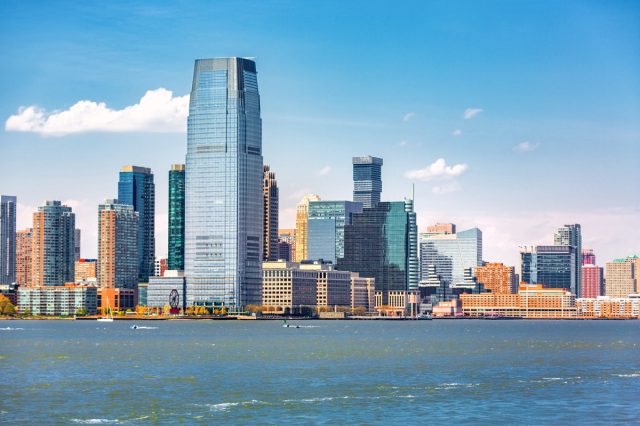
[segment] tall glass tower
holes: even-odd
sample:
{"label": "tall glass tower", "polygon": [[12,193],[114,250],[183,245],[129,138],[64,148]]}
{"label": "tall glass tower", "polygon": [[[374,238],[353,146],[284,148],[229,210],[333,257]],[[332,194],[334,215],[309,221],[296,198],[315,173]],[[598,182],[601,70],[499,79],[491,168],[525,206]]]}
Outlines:
{"label": "tall glass tower", "polygon": [[554,245],[559,246],[570,246],[574,247],[575,255],[573,262],[573,266],[575,278],[575,285],[573,290],[577,297],[582,297],[581,291],[582,273],[582,263],[581,259],[582,251],[581,224],[567,224],[557,230],[554,236]]}
{"label": "tall glass tower", "polygon": [[186,193],[185,268],[187,305],[198,304],[239,308],[248,304],[261,304],[263,193],[263,168],[260,107],[255,61],[241,58],[196,59],[189,107],[186,170]]}
{"label": "tall glass tower", "polygon": [[168,236],[168,253],[167,268],[171,270],[184,270],[184,253],[185,231],[185,164],[173,164],[169,173],[169,183]]}
{"label": "tall glass tower", "polygon": [[354,186],[353,199],[354,202],[361,202],[364,208],[371,208],[376,206],[380,201],[380,195],[382,190],[381,169],[383,162],[382,158],[374,157],[370,156],[352,157]]}
{"label": "tall glass tower", "polygon": [[155,248],[155,188],[153,175],[150,168],[134,166],[124,166],[121,170],[119,177],[118,190],[118,203],[132,205],[135,211],[139,213],[138,232],[138,278],[139,282],[148,282],[148,277],[154,275]]}
{"label": "tall glass tower", "polygon": [[0,198],[0,284],[12,284],[16,279],[16,210],[17,198],[14,196],[8,196],[2,195]]}

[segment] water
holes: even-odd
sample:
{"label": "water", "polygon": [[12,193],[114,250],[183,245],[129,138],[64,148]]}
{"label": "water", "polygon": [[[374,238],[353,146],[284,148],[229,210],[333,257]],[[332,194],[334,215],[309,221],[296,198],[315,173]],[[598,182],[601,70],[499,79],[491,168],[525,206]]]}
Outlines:
{"label": "water", "polygon": [[412,424],[438,421],[472,423],[545,424],[632,423],[640,420],[640,321],[510,321],[444,320],[436,321],[311,321],[295,323],[318,327],[284,329],[278,321],[175,321],[135,322],[146,329],[131,330],[132,322],[99,323],[95,321],[0,321],[0,424],[170,424],[179,423],[275,424],[288,423],[325,424],[402,422]]}

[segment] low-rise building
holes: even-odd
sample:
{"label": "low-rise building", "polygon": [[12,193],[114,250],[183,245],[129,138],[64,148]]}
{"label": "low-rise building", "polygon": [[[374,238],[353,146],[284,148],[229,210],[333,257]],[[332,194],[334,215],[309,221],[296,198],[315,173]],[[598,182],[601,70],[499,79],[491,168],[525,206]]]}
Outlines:
{"label": "low-rise building", "polygon": [[375,309],[375,278],[360,277],[359,273],[355,272],[351,272],[351,309],[364,308],[368,312],[373,312]]}
{"label": "low-rise building", "polygon": [[34,315],[42,315],[69,316],[82,313],[83,314],[94,315],[97,311],[97,288],[94,286],[86,286],[72,283],[60,286],[20,287],[18,290],[18,311],[21,313],[30,313]]}
{"label": "low-rise building", "polygon": [[579,316],[589,318],[629,319],[640,319],[640,295],[632,295],[626,298],[612,298],[607,296],[603,296],[595,298],[580,298],[576,300],[576,303]]}
{"label": "low-rise building", "polygon": [[[163,308],[167,305],[171,306],[173,304],[178,307],[173,309],[186,309],[186,282],[183,271],[171,270],[165,270],[163,276],[150,277],[146,290],[146,306],[151,307]],[[176,292],[178,296],[177,303],[175,297]]]}

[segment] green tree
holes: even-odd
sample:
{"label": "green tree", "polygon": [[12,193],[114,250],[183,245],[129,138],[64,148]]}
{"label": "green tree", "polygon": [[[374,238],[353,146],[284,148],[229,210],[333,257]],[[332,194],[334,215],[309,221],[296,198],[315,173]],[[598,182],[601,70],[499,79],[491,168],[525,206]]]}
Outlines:
{"label": "green tree", "polygon": [[0,315],[9,315],[11,316],[15,314],[15,307],[6,296],[2,295],[0,295]]}

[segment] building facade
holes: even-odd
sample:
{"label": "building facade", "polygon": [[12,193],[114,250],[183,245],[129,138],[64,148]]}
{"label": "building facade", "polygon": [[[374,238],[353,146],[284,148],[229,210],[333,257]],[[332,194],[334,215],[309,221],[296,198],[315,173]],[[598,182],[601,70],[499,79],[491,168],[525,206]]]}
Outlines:
{"label": "building facade", "polygon": [[[295,228],[291,229],[278,229],[279,249],[278,260],[282,260],[293,261],[295,255],[296,229]],[[288,246],[281,245],[279,244],[284,243]]]}
{"label": "building facade", "polygon": [[575,286],[572,290],[577,297],[581,296],[582,271],[581,267],[582,263],[582,249],[581,224],[568,224],[558,228],[554,236],[554,245],[559,246],[569,246],[573,248],[575,254],[572,265],[573,270],[573,274],[575,277]]}
{"label": "building facade", "polygon": [[138,214],[137,248],[138,252],[138,282],[148,282],[148,277],[153,274],[155,254],[155,190],[154,177],[150,168],[127,165],[122,168],[119,174],[118,191],[118,202],[122,204],[131,205]]}
{"label": "building facade", "polygon": [[70,316],[78,314],[95,315],[97,311],[97,288],[94,286],[70,285],[62,286],[28,287],[20,287],[18,290],[18,311],[21,313],[30,313],[33,315],[43,315]]}
{"label": "building facade", "polygon": [[168,266],[168,259],[166,258],[156,258],[154,264],[154,275],[152,276],[158,277],[162,277],[167,270],[169,269]]}
{"label": "building facade", "polygon": [[351,309],[362,308],[367,312],[373,312],[375,309],[375,279],[373,278],[360,277],[358,273],[351,273]]}
{"label": "building facade", "polygon": [[362,203],[364,208],[373,208],[380,202],[382,189],[381,170],[383,163],[383,158],[368,156],[352,157],[354,186],[353,197],[353,201]]}
{"label": "building facade", "polygon": [[186,168],[186,197],[185,268],[187,305],[198,303],[235,308],[261,303],[263,210],[262,183],[263,179],[262,128],[256,66],[254,61],[241,58],[198,59],[195,63],[189,109]]}
{"label": "building facade", "polygon": [[313,194],[309,194],[304,196],[300,203],[298,205],[296,211],[296,240],[294,261],[299,262],[309,259],[308,246],[308,230],[309,208],[310,202],[316,201],[320,201],[320,196]]}
{"label": "building facade", "polygon": [[75,215],[70,207],[62,205],[60,201],[47,201],[45,205],[38,207],[38,211],[33,214],[32,243],[32,261],[31,282],[32,286],[62,286],[66,283],[74,281],[75,251]]}
{"label": "building facade", "polygon": [[575,266],[576,249],[572,246],[565,246],[555,245],[553,246],[533,246],[521,247],[520,252],[521,263],[520,268],[520,281],[524,283],[533,284],[540,284],[548,288],[563,288],[575,294],[578,287],[576,283]]}
{"label": "building facade", "polygon": [[605,295],[614,298],[625,298],[637,292],[637,284],[636,263],[633,258],[626,258],[622,259],[617,259],[612,262],[607,262],[605,268]]}
{"label": "building facade", "polygon": [[344,231],[345,225],[351,225],[353,213],[362,213],[362,204],[357,202],[343,201],[310,201],[308,209],[308,258],[314,260],[321,259],[332,262],[335,266],[338,258],[344,257]]}
{"label": "building facade", "polygon": [[138,270],[139,260],[137,247],[139,226],[139,215],[130,204],[120,204],[118,200],[106,200],[98,206],[98,252],[97,269],[98,285],[102,288],[112,288],[135,289],[139,276]]}
{"label": "building facade", "polygon": [[488,262],[483,265],[475,267],[475,276],[478,282],[483,285],[485,288],[493,293],[502,294],[508,294],[515,293],[517,288],[515,268],[511,266],[507,266],[502,263],[494,263]]}
{"label": "building facade", "polygon": [[10,284],[16,281],[16,214],[17,198],[14,196],[0,195],[0,284]]}
{"label": "building facade", "polygon": [[278,260],[278,245],[279,199],[279,193],[275,174],[268,165],[264,165],[263,172],[263,261],[273,261]]}
{"label": "building facade", "polygon": [[596,257],[592,249],[582,249],[582,265],[596,265]]}
{"label": "building facade", "polygon": [[81,257],[81,230],[76,228],[74,231],[74,257],[75,261],[78,261]]}
{"label": "building facade", "polygon": [[[151,277],[148,284],[146,294],[146,306],[152,307],[163,308],[172,303],[177,306],[177,309],[187,309],[185,294],[186,290],[186,283],[183,271],[172,270],[168,270],[164,276],[159,276]],[[177,300],[174,298],[177,292]]]}
{"label": "building facade", "polygon": [[168,218],[168,259],[167,257],[168,268],[172,270],[184,270],[185,223],[185,164],[173,164],[169,172],[169,195]]}
{"label": "building facade", "polygon": [[604,295],[603,276],[603,269],[593,264],[583,264],[581,268],[582,283],[581,288],[581,298],[596,298]]}
{"label": "building facade", "polygon": [[20,286],[31,286],[32,254],[32,228],[27,229],[21,230],[16,232],[16,283]]}
{"label": "building facade", "polygon": [[77,282],[87,281],[91,279],[97,279],[97,259],[87,259],[81,258],[75,262],[75,276],[74,280],[77,284]]}

